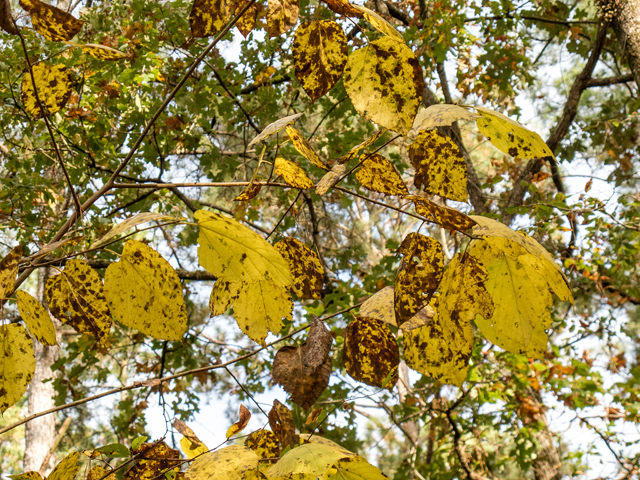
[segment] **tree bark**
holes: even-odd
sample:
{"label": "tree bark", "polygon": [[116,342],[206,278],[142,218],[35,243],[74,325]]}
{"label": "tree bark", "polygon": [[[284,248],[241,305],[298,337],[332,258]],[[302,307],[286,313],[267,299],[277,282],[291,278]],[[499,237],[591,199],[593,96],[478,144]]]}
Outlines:
{"label": "tree bark", "polygon": [[601,4],[602,13],[612,21],[612,26],[618,40],[620,51],[625,56],[635,81],[640,90],[640,0],[603,0]]}
{"label": "tree bark", "polygon": [[[52,381],[46,381],[53,377],[51,367],[58,357],[60,346],[44,346],[34,339],[34,346],[36,361],[35,372],[28,391],[28,411],[29,415],[54,407],[54,391]],[[25,449],[23,465],[25,471],[40,471],[43,462],[53,444],[56,437],[55,423],[56,415],[48,415],[36,419],[26,424],[25,431]],[[51,275],[49,268],[41,268],[38,273],[38,287],[37,298],[47,307],[44,293],[46,281]],[[58,332],[58,341],[60,341],[59,328],[55,328]],[[54,319],[54,324],[58,327],[58,322]],[[50,470],[48,464],[44,471]]]}

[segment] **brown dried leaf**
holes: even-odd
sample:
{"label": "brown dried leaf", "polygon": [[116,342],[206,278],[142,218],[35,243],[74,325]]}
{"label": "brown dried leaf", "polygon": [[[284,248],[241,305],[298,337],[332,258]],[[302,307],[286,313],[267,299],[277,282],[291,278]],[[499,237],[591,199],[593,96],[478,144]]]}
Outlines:
{"label": "brown dried leaf", "polygon": [[412,232],[406,236],[397,251],[403,257],[395,279],[394,292],[394,301],[397,325],[400,326],[413,317],[428,302],[435,292],[443,275],[444,267],[444,258],[441,244],[434,239]]}
{"label": "brown dried leaf", "polygon": [[186,423],[179,419],[175,419],[173,423],[173,427],[180,433],[190,441],[190,445],[192,449],[196,449],[202,446],[207,450],[203,442],[199,439],[195,433]]}
{"label": "brown dried leaf", "polygon": [[341,177],[344,173],[346,169],[345,165],[339,164],[335,164],[331,170],[332,171],[327,172],[317,184],[315,188],[318,195],[323,195],[336,184]]}
{"label": "brown dried leaf", "polygon": [[273,403],[273,406],[268,415],[269,423],[272,430],[279,440],[283,448],[287,446],[295,447],[296,442],[295,425],[291,411],[276,399]]}
{"label": "brown dried leaf", "polygon": [[[261,4],[254,2],[236,22],[236,26],[242,35],[246,38],[249,33],[254,29],[256,24],[259,6]],[[238,0],[236,4],[235,15],[239,13],[250,0]]]}
{"label": "brown dried leaf", "polygon": [[320,299],[322,289],[324,282],[324,270],[317,255],[312,250],[299,240],[289,237],[285,237],[281,241],[277,242],[274,246],[288,263],[290,271],[294,280],[293,290],[300,299]]}
{"label": "brown dried leaf", "polygon": [[354,321],[350,322],[345,331],[344,348],[342,354],[342,359],[348,374],[357,381],[373,386],[382,388],[385,380],[390,376],[390,381],[384,387],[392,390],[398,379],[397,368],[399,364],[399,352],[395,338],[385,323],[371,318],[359,317]]}
{"label": "brown dried leaf", "polygon": [[329,355],[333,338],[331,334],[322,321],[316,317],[313,322],[307,340],[299,347],[286,346],[277,351],[273,364],[272,376],[275,383],[281,385],[291,396],[292,401],[305,409],[312,406],[328,385],[332,367]]}
{"label": "brown dried leaf", "polygon": [[477,223],[467,215],[456,209],[439,205],[421,196],[409,195],[402,198],[412,201],[418,214],[423,216],[432,222],[444,228],[451,230],[465,231],[474,227]]}
{"label": "brown dried leaf", "polygon": [[311,411],[306,420],[305,425],[306,426],[315,423],[320,415],[324,410],[323,408],[316,408]]}
{"label": "brown dried leaf", "polygon": [[231,426],[228,430],[226,434],[226,438],[229,438],[237,433],[241,432],[247,425],[251,417],[251,413],[245,406],[241,404],[239,411],[239,420]]}

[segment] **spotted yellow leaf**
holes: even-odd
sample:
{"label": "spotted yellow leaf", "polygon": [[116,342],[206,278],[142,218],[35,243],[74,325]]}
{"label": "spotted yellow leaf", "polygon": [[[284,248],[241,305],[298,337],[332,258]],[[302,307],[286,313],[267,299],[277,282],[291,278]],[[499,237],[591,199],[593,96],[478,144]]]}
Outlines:
{"label": "spotted yellow leaf", "polygon": [[479,313],[489,319],[493,314],[493,301],[483,285],[487,278],[487,269],[473,257],[467,254],[457,254],[450,263],[439,287],[440,295],[435,298],[436,315],[425,325],[404,334],[404,352],[407,365],[415,370],[443,383],[461,386],[467,375],[469,362],[474,344],[474,336],[471,322]]}
{"label": "spotted yellow leaf", "polygon": [[185,219],[182,217],[175,217],[163,214],[150,212],[141,212],[117,224],[105,235],[92,243],[90,248],[94,248],[97,246],[105,243],[117,236],[141,224],[153,221],[180,221]]}
{"label": "spotted yellow leaf", "polygon": [[167,340],[181,340],[187,326],[187,315],[180,280],[174,269],[160,254],[144,243],[134,240],[130,240],[125,243],[122,255],[119,261],[110,265],[106,270],[104,291],[112,313],[117,320],[126,326],[137,330],[156,339]]}
{"label": "spotted yellow leaf", "polygon": [[193,37],[206,37],[214,35],[222,29],[230,19],[230,9],[226,0],[194,0],[194,2],[189,17],[190,26]]}
{"label": "spotted yellow leaf", "polygon": [[60,9],[39,0],[20,0],[20,6],[30,14],[32,23],[35,30],[49,40],[54,41],[67,41],[72,39],[79,31],[83,27],[84,22],[77,19],[70,14]]}
{"label": "spotted yellow leaf", "polygon": [[[354,458],[358,456],[354,453],[348,452],[342,447],[316,443],[306,443],[289,451],[273,466],[268,470],[267,474],[269,478],[292,478],[304,480],[317,478],[322,479],[326,478],[325,475],[337,462],[345,458]],[[344,478],[354,478],[346,476]]]}
{"label": "spotted yellow leaf", "polygon": [[245,446],[251,449],[262,459],[277,459],[280,455],[280,450],[278,437],[272,432],[268,430],[259,430],[248,435],[244,442]]}
{"label": "spotted yellow leaf", "polygon": [[396,28],[375,12],[361,5],[353,5],[354,8],[360,11],[366,20],[378,31],[392,40],[404,44],[404,38],[396,29]]}
{"label": "spotted yellow leaf", "polygon": [[256,197],[260,192],[262,188],[262,185],[254,183],[254,178],[243,190],[233,201],[247,201],[252,199]]}
{"label": "spotted yellow leaf", "polygon": [[293,123],[305,113],[297,113],[280,119],[268,125],[263,129],[261,133],[257,136],[249,143],[249,147],[261,141],[278,132],[284,128],[288,125]]}
{"label": "spotted yellow leaf", "polygon": [[29,331],[41,344],[51,346],[58,344],[56,337],[56,331],[52,321],[47,311],[38,300],[25,291],[17,291],[17,303],[20,314],[26,325]]}
{"label": "spotted yellow leaf", "polygon": [[251,413],[245,406],[241,404],[239,411],[239,420],[232,425],[227,431],[226,436],[227,439],[240,432],[246,427],[251,417]]}
{"label": "spotted yellow leaf", "polygon": [[453,200],[467,202],[467,172],[465,160],[458,147],[451,139],[435,130],[427,130],[419,133],[417,139],[409,148],[409,154],[412,164],[416,171],[414,183],[417,188],[422,188],[425,192]]}
{"label": "spotted yellow leaf", "polygon": [[414,130],[424,130],[438,127],[449,126],[458,120],[462,120],[466,121],[475,120],[482,117],[471,112],[464,107],[450,104],[436,104],[425,108],[421,108],[416,116],[413,126]]}
{"label": "spotted yellow leaf", "polygon": [[412,232],[407,235],[398,248],[397,253],[403,255],[396,277],[394,287],[394,301],[397,325],[401,326],[415,315],[422,309],[423,305],[427,304],[435,292],[443,275],[444,265],[444,258],[441,244],[432,238],[424,236],[418,233]]}
{"label": "spotted yellow leaf", "polygon": [[35,360],[33,343],[26,330],[23,326],[16,324],[0,325],[0,413],[3,413],[20,399],[25,392],[30,381],[35,371]]}
{"label": "spotted yellow leaf", "polygon": [[8,298],[12,295],[15,286],[15,282],[19,267],[19,262],[22,257],[23,249],[21,245],[19,245],[11,250],[0,262],[0,301],[4,302]]}
{"label": "spotted yellow leaf", "polygon": [[210,296],[209,305],[211,312],[211,316],[216,316],[224,314],[233,304],[238,297],[243,282],[228,282],[222,279],[218,279],[214,285]]}
{"label": "spotted yellow leaf", "polygon": [[300,189],[308,189],[313,187],[314,185],[313,181],[308,177],[304,170],[292,162],[279,157],[275,161],[275,173],[283,178],[286,183],[292,187]]}
{"label": "spotted yellow leaf", "polygon": [[314,165],[325,170],[329,168],[323,163],[307,141],[298,130],[288,124],[286,127],[286,131],[293,144],[297,151]]}
{"label": "spotted yellow leaf", "polygon": [[399,352],[395,337],[384,322],[366,317],[359,317],[346,327],[342,360],[349,375],[356,380],[375,387],[381,388],[386,378],[390,375],[390,381],[384,386],[390,390],[394,387],[398,379]]}
{"label": "spotted yellow leaf", "polygon": [[362,12],[347,0],[322,0],[331,10],[339,15],[351,17],[355,17],[359,18],[363,16]]}
{"label": "spotted yellow leaf", "polygon": [[[360,308],[359,313],[360,317],[366,317],[384,322],[394,327],[398,327],[395,314],[394,290],[394,286],[387,286],[378,291],[363,303]],[[410,319],[402,324],[400,328],[405,331],[409,331],[422,326],[429,322],[435,315],[435,309],[428,303]]]}
{"label": "spotted yellow leaf", "polygon": [[414,53],[404,44],[385,36],[370,43],[366,46],[354,51],[349,55],[343,78],[344,85],[356,111],[368,119],[390,130],[405,134],[411,129],[418,107],[422,100],[424,81],[421,67]]}
{"label": "spotted yellow leaf", "polygon": [[244,282],[251,283],[264,280],[272,281],[275,285],[286,288],[290,287],[293,283],[287,262],[276,249],[259,235],[230,217],[207,211],[199,210],[194,215],[198,222],[200,229],[198,240],[199,245],[198,250],[199,263],[209,272],[229,282]]}
{"label": "spotted yellow leaf", "polygon": [[185,455],[188,459],[192,459],[201,455],[209,451],[209,449],[202,443],[195,445],[184,435],[180,441],[180,446]]}
{"label": "spotted yellow leaf", "polygon": [[304,22],[299,25],[295,33],[292,49],[296,76],[307,94],[314,101],[326,94],[335,84],[341,76],[347,60],[347,39],[340,25],[333,21],[322,20],[317,22]]}
{"label": "spotted yellow leaf", "polygon": [[79,452],[73,452],[64,458],[53,470],[47,478],[47,480],[73,480],[77,474],[79,470],[78,460]]}
{"label": "spotted yellow leaf", "polygon": [[28,471],[21,474],[15,475],[8,475],[10,476],[7,476],[13,480],[42,480],[42,477],[39,472],[32,471]]}
{"label": "spotted yellow leaf", "polygon": [[293,290],[300,299],[321,299],[321,292],[324,282],[324,270],[317,255],[308,247],[304,243],[294,238],[286,237],[274,245],[274,246],[288,263],[294,281]]}
{"label": "spotted yellow leaf", "polygon": [[180,469],[181,462],[178,460],[180,456],[179,451],[171,448],[165,442],[161,441],[157,443],[143,443],[136,448],[131,448],[131,454],[136,457],[136,461],[124,474],[124,480],[155,480],[163,477],[167,478],[166,473],[171,471],[176,472]]}
{"label": "spotted yellow leaf", "polygon": [[336,184],[344,173],[346,169],[345,165],[337,163],[339,164],[334,165],[331,170],[324,175],[316,185],[315,189],[318,195],[323,195]]}
{"label": "spotted yellow leaf", "polygon": [[357,157],[360,151],[366,148],[372,144],[376,141],[386,133],[386,129],[382,129],[377,131],[369,138],[363,142],[356,146],[350,149],[349,152],[338,160],[340,164],[344,164]]}
{"label": "spotted yellow leaf", "polygon": [[417,213],[423,216],[432,222],[444,228],[452,230],[465,231],[476,225],[476,222],[464,213],[456,209],[436,204],[425,197],[413,195],[407,195],[402,198],[413,201]]}
{"label": "spotted yellow leaf", "polygon": [[[257,19],[259,4],[258,2],[254,2],[236,22],[236,26],[242,35],[246,38],[247,36],[255,27]],[[250,0],[240,0],[236,2],[235,13],[236,17]]]}
{"label": "spotted yellow leaf", "polygon": [[45,290],[48,306],[52,314],[62,322],[68,324],[78,332],[92,335],[101,343],[105,342],[111,326],[111,314],[103,290],[103,284],[98,273],[82,260],[72,259],[67,262],[65,268],[60,274],[50,277],[47,282]]}
{"label": "spotted yellow leaf", "polygon": [[231,445],[202,455],[189,464],[184,475],[187,480],[222,479],[235,479],[239,480],[243,479],[246,472],[257,468],[260,459],[256,453],[251,449],[243,446],[235,445]]}
{"label": "spotted yellow leaf", "polygon": [[356,178],[360,184],[369,190],[389,195],[406,195],[409,193],[396,167],[387,159],[381,155],[377,154],[371,154],[360,157],[364,159],[359,169],[356,173]]}
{"label": "spotted yellow leaf", "polygon": [[268,0],[266,33],[271,37],[276,37],[288,31],[296,25],[299,13],[299,5],[298,0]]}
{"label": "spotted yellow leaf", "polygon": [[534,158],[545,157],[549,156],[555,158],[553,153],[538,133],[532,131],[526,128],[517,122],[495,111],[482,107],[474,107],[482,117],[476,121],[477,126],[484,136],[497,148],[501,151],[511,156],[525,159]]}
{"label": "spotted yellow leaf", "polygon": [[[42,62],[33,66],[33,77],[37,90],[38,96],[46,115],[50,115],[59,111],[65,106],[72,92],[70,79],[65,66],[59,65],[49,66]],[[34,90],[32,76],[27,72],[22,79],[21,88],[21,99],[27,111],[35,118],[42,118],[42,112],[38,103]]]}
{"label": "spotted yellow leaf", "polygon": [[87,476],[85,480],[117,480],[116,473],[107,474],[110,472],[100,465],[95,465],[97,466],[92,467]]}
{"label": "spotted yellow leaf", "polygon": [[83,52],[97,59],[107,61],[115,61],[127,58],[126,54],[120,51],[104,45],[98,44],[78,44],[67,42],[72,46],[80,48]]}

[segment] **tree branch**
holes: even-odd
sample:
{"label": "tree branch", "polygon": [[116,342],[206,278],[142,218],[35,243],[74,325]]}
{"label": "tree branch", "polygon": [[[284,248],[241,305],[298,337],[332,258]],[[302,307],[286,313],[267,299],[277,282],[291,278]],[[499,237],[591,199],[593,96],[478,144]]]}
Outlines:
{"label": "tree branch", "polygon": [[630,82],[634,80],[633,74],[629,73],[630,74],[626,74],[618,76],[601,78],[592,78],[587,81],[585,88],[601,87],[614,85],[624,83]]}

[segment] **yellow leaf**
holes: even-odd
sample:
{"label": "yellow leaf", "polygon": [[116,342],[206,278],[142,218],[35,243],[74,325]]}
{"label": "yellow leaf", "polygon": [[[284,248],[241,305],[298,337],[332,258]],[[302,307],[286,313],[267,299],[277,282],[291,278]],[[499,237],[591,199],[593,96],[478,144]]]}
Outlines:
{"label": "yellow leaf", "polygon": [[107,61],[115,61],[123,59],[127,57],[125,53],[107,46],[99,44],[76,44],[78,43],[66,42],[70,45],[81,49],[84,53],[89,55],[97,59]]}
{"label": "yellow leaf", "polygon": [[444,258],[441,244],[432,238],[414,232],[408,234],[403,241],[397,251],[403,258],[397,273],[394,286],[394,299],[396,318],[396,322],[400,326],[414,316],[427,303],[437,289],[443,274],[444,266]]}
{"label": "yellow leaf", "polygon": [[471,112],[464,107],[450,104],[436,104],[425,108],[421,108],[415,118],[412,128],[416,130],[424,130],[438,127],[449,126],[458,120],[464,120],[466,121],[475,120],[482,117]]}
{"label": "yellow leaf", "polygon": [[51,346],[58,344],[56,337],[56,331],[52,321],[48,313],[38,300],[25,291],[17,291],[17,303],[20,314],[30,332],[41,344]]}
{"label": "yellow leaf", "polygon": [[552,305],[552,297],[545,277],[539,267],[540,263],[537,257],[529,253],[520,245],[503,237],[486,237],[481,241],[473,241],[468,249],[468,253],[479,260],[486,268],[489,274],[484,286],[492,298],[495,310],[491,319],[478,315],[474,321],[487,340],[510,352],[540,359],[544,357],[548,338],[545,330],[551,326],[550,310]]}
{"label": "yellow leaf", "polygon": [[354,8],[360,11],[366,20],[378,31],[392,40],[403,44],[405,43],[402,34],[396,30],[396,28],[375,12],[361,5],[353,5]]}
{"label": "yellow leaf", "polygon": [[338,159],[339,163],[344,164],[355,158],[362,149],[366,148],[372,144],[380,138],[388,130],[382,129],[377,131],[369,138],[363,142],[349,150],[346,155]]}
{"label": "yellow leaf", "polygon": [[285,448],[289,445],[292,449],[297,442],[295,431],[295,424],[292,413],[287,407],[275,399],[273,402],[273,406],[268,414],[269,425],[276,436],[279,440],[280,444]]}
{"label": "yellow leaf", "polygon": [[286,32],[295,26],[297,22],[299,13],[299,7],[298,0],[268,0],[266,33],[271,37],[276,37]]}
{"label": "yellow leaf", "polygon": [[112,473],[107,476],[108,471],[104,467],[100,465],[96,465],[90,470],[85,480],[117,480],[116,473]]}
{"label": "yellow leaf", "polygon": [[293,283],[288,264],[276,249],[259,235],[229,217],[199,209],[194,215],[200,227],[198,252],[199,262],[207,271],[229,282],[245,282],[249,283],[265,280],[271,280],[276,285],[282,287],[290,287]]}
{"label": "yellow leaf", "polygon": [[215,283],[210,296],[209,306],[211,311],[211,316],[216,316],[224,314],[233,304],[238,297],[240,290],[242,286],[242,282],[235,282],[231,283],[221,279],[218,279]]}
{"label": "yellow leaf", "polygon": [[262,459],[274,459],[280,457],[280,450],[278,437],[273,432],[266,430],[259,430],[248,435],[244,442],[245,446],[251,449]]}
{"label": "yellow leaf", "polygon": [[[234,201],[247,201],[252,199],[256,197],[261,191],[262,185],[258,184],[254,184],[255,178],[252,178],[251,182],[245,187],[239,196],[234,199]],[[257,173],[257,168],[255,172]]]}
{"label": "yellow leaf", "polygon": [[269,330],[276,335],[284,325],[282,317],[292,321],[292,312],[293,306],[290,294],[286,289],[278,286],[268,280],[263,280],[248,284],[243,284],[238,296],[234,303],[234,316],[242,332],[261,345],[265,347],[265,339]]}
{"label": "yellow leaf", "polygon": [[0,300],[2,303],[13,294],[15,286],[15,282],[19,267],[19,262],[22,257],[23,251],[22,246],[20,245],[11,250],[0,262]]}
{"label": "yellow leaf", "polygon": [[473,231],[474,235],[489,237],[503,237],[521,246],[524,250],[532,255],[537,259],[539,264],[538,268],[542,270],[543,274],[554,294],[561,300],[573,303],[573,296],[569,288],[567,280],[561,268],[555,261],[549,252],[534,239],[523,232],[515,232],[507,226],[495,220],[486,217],[478,216],[469,217],[477,223]]}
{"label": "yellow leaf", "polygon": [[381,155],[377,154],[371,154],[367,155],[363,154],[361,158],[365,158],[356,174],[356,178],[361,185],[370,190],[388,195],[405,195],[409,193],[396,167],[387,159]]}
{"label": "yellow leaf", "polygon": [[389,478],[377,468],[369,463],[362,456],[358,456],[351,458],[344,458],[335,463],[330,471],[325,478],[325,480],[343,480],[347,479],[352,480],[389,480]]}
{"label": "yellow leaf", "polygon": [[471,322],[479,313],[489,318],[493,315],[493,301],[484,286],[487,276],[487,270],[472,256],[458,253],[450,263],[439,287],[440,294],[435,301],[437,315],[427,324],[404,334],[404,352],[407,365],[415,370],[443,383],[461,386],[467,375],[469,362],[474,344],[474,336]]}
{"label": "yellow leaf", "polygon": [[[366,317],[381,321],[398,328],[395,315],[394,287],[388,285],[373,295],[362,304],[359,311],[359,316]],[[403,331],[409,331],[422,326],[432,319],[435,315],[435,311],[429,303],[421,309],[411,318],[400,326]]]}
{"label": "yellow leaf", "polygon": [[314,165],[325,170],[329,169],[319,158],[307,141],[298,130],[291,126],[287,125],[286,128],[287,133],[297,151]]}
{"label": "yellow leaf", "polygon": [[497,148],[501,151],[511,156],[526,159],[550,156],[555,158],[552,152],[542,138],[535,132],[529,130],[517,122],[495,111],[482,107],[474,107],[480,114],[483,118],[476,120],[477,126],[484,136]]}
{"label": "yellow leaf", "polygon": [[363,16],[362,12],[347,0],[323,0],[324,2],[331,10],[339,15],[351,17],[355,17],[359,18]]}
{"label": "yellow leaf", "polygon": [[293,289],[297,296],[302,299],[321,299],[321,292],[324,282],[324,270],[317,255],[308,247],[304,243],[294,238],[286,237],[274,245],[274,246],[288,263],[294,282]]}
{"label": "yellow leaf", "polygon": [[42,480],[42,477],[39,472],[33,471],[29,471],[18,475],[9,475],[9,477],[13,480]]}
{"label": "yellow leaf", "polygon": [[316,444],[325,445],[337,450],[342,449],[348,457],[354,454],[337,443],[333,441],[319,435],[318,436],[317,432],[313,434],[300,434],[299,436],[303,443],[309,443]]}
{"label": "yellow leaf", "polygon": [[190,26],[193,37],[206,37],[214,35],[222,29],[230,19],[230,11],[226,0],[194,0],[194,2],[189,17]]}
{"label": "yellow leaf", "polygon": [[160,254],[144,243],[134,240],[129,240],[125,244],[120,261],[112,264],[106,269],[104,291],[112,312],[117,320],[128,327],[136,329],[145,334],[157,339],[166,340],[181,340],[187,326],[187,315],[180,280],[174,269]]}
{"label": "yellow leaf", "polygon": [[158,221],[162,220],[178,222],[185,219],[182,217],[175,217],[168,215],[150,212],[144,212],[135,215],[115,225],[108,233],[98,240],[93,242],[90,247],[92,249],[99,245],[103,244],[120,234],[124,233],[129,230],[141,224],[153,221]]}
{"label": "yellow leaf", "polygon": [[344,347],[342,355],[342,360],[349,375],[356,380],[375,387],[381,388],[386,378],[390,375],[390,380],[384,387],[392,390],[398,379],[399,352],[395,337],[386,324],[378,320],[364,317],[359,317],[349,324],[345,331]]}
{"label": "yellow leaf", "polygon": [[[45,111],[45,114],[50,115],[62,109],[66,104],[72,92],[70,79],[66,68],[62,65],[55,65],[51,67],[42,62],[33,66],[33,75],[38,93],[38,97]],[[27,72],[22,79],[21,88],[21,99],[27,111],[35,118],[42,118],[42,112],[37,101],[33,86],[32,76]]]}
{"label": "yellow leaf", "polygon": [[315,188],[318,195],[323,195],[336,184],[344,173],[346,169],[345,165],[337,163],[339,164],[334,165],[332,169],[324,175],[318,183],[317,183]]}
{"label": "yellow leaf", "polygon": [[254,451],[246,447],[236,445],[232,445],[203,455],[191,462],[185,472],[185,478],[188,480],[207,480],[212,479],[241,480],[244,473],[248,470],[257,469],[260,459]]}
{"label": "yellow leaf", "polygon": [[73,480],[78,472],[79,470],[78,462],[79,452],[73,452],[63,459],[53,470],[47,478],[47,480]]}
{"label": "yellow leaf", "polygon": [[189,460],[206,453],[210,450],[202,443],[195,445],[184,435],[180,441],[180,446],[185,455]]}
{"label": "yellow leaf", "polygon": [[169,471],[179,471],[181,462],[178,460],[180,456],[179,451],[171,448],[165,442],[161,441],[158,443],[143,443],[135,449],[132,449],[132,455],[137,456],[136,461],[131,468],[126,471],[124,475],[125,480],[156,480],[165,476],[164,474]]}
{"label": "yellow leaf", "polygon": [[454,230],[465,231],[476,225],[475,221],[465,214],[456,209],[444,206],[438,205],[424,197],[412,195],[407,195],[402,198],[411,200],[414,204],[417,213],[423,216],[432,222],[447,229]]}
{"label": "yellow leaf", "polygon": [[417,188],[422,188],[425,192],[453,200],[467,202],[467,172],[465,160],[458,147],[451,139],[435,130],[421,131],[416,140],[409,148],[409,154],[412,164],[416,171],[414,183]]}
{"label": "yellow leaf", "polygon": [[239,412],[239,420],[230,427],[226,433],[226,437],[227,439],[240,432],[246,427],[251,417],[251,413],[249,411],[245,406],[241,404]]}
{"label": "yellow leaf", "polygon": [[24,327],[16,324],[0,325],[0,339],[1,343],[0,358],[0,413],[4,413],[8,408],[16,403],[24,394],[35,371],[35,359],[33,347],[33,343]]}
{"label": "yellow leaf", "polygon": [[70,14],[60,9],[37,0],[20,0],[20,5],[30,14],[33,26],[35,30],[49,40],[54,41],[67,41],[72,39],[79,31],[83,27],[84,22],[77,19]]}
{"label": "yellow leaf", "polygon": [[275,173],[283,178],[286,183],[292,187],[299,189],[308,189],[313,187],[314,185],[313,181],[307,176],[304,170],[295,164],[282,158],[278,157],[275,161]]}
{"label": "yellow leaf", "polygon": [[[254,2],[241,17],[237,20],[236,25],[241,34],[246,38],[249,33],[254,29],[256,24],[258,12],[258,7],[259,3]],[[235,14],[236,16],[244,7],[249,0],[240,0],[236,2]]]}
{"label": "yellow leaf", "polygon": [[86,238],[82,236],[76,236],[55,242],[49,243],[44,246],[37,252],[33,254],[30,258],[37,258],[45,255],[49,253],[62,246],[70,244],[75,245]]}
{"label": "yellow leaf", "polygon": [[388,37],[382,37],[355,51],[350,54],[345,68],[343,81],[346,90],[356,110],[366,118],[386,128],[406,135],[411,127],[422,98],[424,87],[424,81],[421,67],[414,53],[405,45]]}
{"label": "yellow leaf", "polygon": [[103,284],[98,273],[82,260],[72,259],[67,262],[65,268],[60,274],[50,277],[47,282],[45,290],[48,306],[52,314],[61,321],[73,327],[76,331],[94,336],[99,343],[105,343],[111,326],[111,316],[103,290]]}
{"label": "yellow leaf", "polygon": [[314,101],[326,94],[340,78],[347,60],[347,39],[340,25],[333,21],[322,20],[317,22],[302,22],[296,30],[292,50],[296,75],[306,93]]}
{"label": "yellow leaf", "polygon": [[270,124],[262,130],[262,132],[251,141],[248,146],[249,147],[265,139],[271,135],[277,133],[288,125],[293,123],[305,113],[297,113],[280,119]]}
{"label": "yellow leaf", "polygon": [[357,454],[346,451],[343,447],[314,443],[307,443],[289,451],[273,466],[267,472],[269,478],[278,478],[282,477],[291,478],[298,480],[317,479],[323,479],[326,472],[335,464],[340,460],[347,458],[355,458]]}

